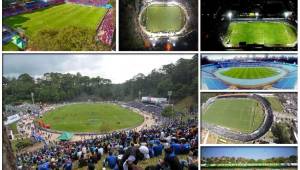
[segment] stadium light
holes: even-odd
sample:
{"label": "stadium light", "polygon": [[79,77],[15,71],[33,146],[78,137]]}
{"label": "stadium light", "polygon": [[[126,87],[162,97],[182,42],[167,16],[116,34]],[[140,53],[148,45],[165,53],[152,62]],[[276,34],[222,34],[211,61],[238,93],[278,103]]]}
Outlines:
{"label": "stadium light", "polygon": [[258,17],[259,15],[259,13],[257,12],[255,12],[255,16]]}
{"label": "stadium light", "polygon": [[232,15],[233,15],[231,11],[230,10],[227,14],[227,17],[231,20],[232,19]]}
{"label": "stadium light", "polygon": [[153,47],[157,46],[156,45],[156,43],[158,39],[156,37],[153,37],[149,38],[149,39]]}
{"label": "stadium light", "polygon": [[287,11],[283,13],[284,17],[287,19],[292,13],[292,12]]}

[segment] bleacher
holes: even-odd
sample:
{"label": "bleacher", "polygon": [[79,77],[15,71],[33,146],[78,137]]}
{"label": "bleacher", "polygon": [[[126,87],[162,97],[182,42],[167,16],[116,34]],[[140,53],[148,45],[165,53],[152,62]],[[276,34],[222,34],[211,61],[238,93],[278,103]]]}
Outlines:
{"label": "bleacher", "polygon": [[294,89],[295,86],[297,82],[297,71],[292,71],[294,72],[291,72],[288,74],[283,78],[274,84],[273,85],[272,87],[280,89]]}
{"label": "bleacher", "polygon": [[208,65],[210,66],[203,67],[201,72],[202,82],[204,82],[205,86],[209,89],[215,90],[226,89],[229,87],[220,80],[216,78],[213,74],[214,71],[218,68],[217,65]]}
{"label": "bleacher", "polygon": [[47,7],[51,5],[55,5],[65,3],[65,0],[50,0],[46,2],[42,1],[33,1],[27,2],[23,4],[11,3],[9,7],[5,8],[3,8],[3,17],[7,17],[21,14],[23,13],[32,12],[32,11]]}
{"label": "bleacher", "polygon": [[113,12],[110,8],[99,26],[97,30],[97,38],[103,43],[107,45],[111,45],[113,40],[113,38],[115,27],[113,17]]}

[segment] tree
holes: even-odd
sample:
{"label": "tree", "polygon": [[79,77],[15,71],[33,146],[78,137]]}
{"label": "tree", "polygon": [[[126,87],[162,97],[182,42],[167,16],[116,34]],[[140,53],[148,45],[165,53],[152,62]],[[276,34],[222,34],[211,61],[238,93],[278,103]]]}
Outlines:
{"label": "tree", "polygon": [[16,78],[3,77],[3,88],[4,104],[29,101],[31,100],[30,92],[34,92],[36,102],[48,102],[53,103],[65,101],[80,101],[89,99],[98,100],[118,100],[125,101],[134,100],[139,97],[139,91],[141,91],[143,96],[168,97],[168,91],[172,90],[172,103],[177,103],[188,97],[190,106],[198,105],[198,95],[197,91],[198,87],[198,80],[197,76],[198,70],[197,56],[196,55],[191,59],[181,59],[175,64],[168,64],[157,70],[152,70],[150,74],[146,75],[140,73],[124,83],[120,84],[112,84],[111,80],[99,76],[93,77],[84,76],[79,73],[75,74],[50,73],[46,73],[40,78],[35,79],[27,74],[23,74]]}
{"label": "tree", "polygon": [[273,134],[275,139],[274,140],[276,143],[287,144],[291,143],[291,134],[289,126],[287,123],[276,123],[272,128],[271,130]]}
{"label": "tree", "polygon": [[172,106],[168,106],[164,108],[161,114],[162,116],[167,117],[171,117],[175,116],[174,110],[173,110]]}

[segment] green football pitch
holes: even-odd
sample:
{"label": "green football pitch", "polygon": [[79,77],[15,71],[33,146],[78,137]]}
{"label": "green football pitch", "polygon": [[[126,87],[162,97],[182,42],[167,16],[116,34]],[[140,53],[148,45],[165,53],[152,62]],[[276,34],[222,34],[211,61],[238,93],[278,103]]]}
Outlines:
{"label": "green football pitch", "polygon": [[181,7],[174,5],[170,6],[168,5],[164,5],[154,4],[156,5],[151,5],[147,7],[146,8],[142,14],[142,20],[147,30],[148,31],[153,33],[160,32],[177,32],[181,30],[184,25],[185,21],[185,15],[182,8]]}
{"label": "green football pitch", "polygon": [[80,132],[109,132],[120,129],[129,128],[133,128],[141,124],[144,120],[142,116],[134,112],[117,105],[109,104],[96,103],[94,104],[73,104],[60,107],[56,109],[45,114],[42,119],[46,124],[50,124],[52,129],[61,131]]}
{"label": "green football pitch", "polygon": [[297,33],[296,29],[289,25],[283,22],[267,22],[253,21],[251,22],[231,22],[228,28],[223,42],[226,47],[239,47],[239,42],[244,42],[247,44],[256,44],[263,45],[269,47],[294,47],[297,40]]}
{"label": "green football pitch", "polygon": [[264,114],[262,106],[256,100],[252,99],[230,98],[224,99],[218,99],[207,107],[206,110],[203,110],[202,120],[205,122],[221,126],[232,129],[232,130],[244,133],[250,133],[254,131],[259,127],[260,127],[262,123],[264,118]]}
{"label": "green football pitch", "polygon": [[231,68],[225,71],[221,72],[222,75],[234,78],[243,79],[257,79],[271,77],[276,75],[279,74],[276,70],[273,69],[268,67],[238,67],[234,68]]}
{"label": "green football pitch", "polygon": [[96,31],[97,25],[103,18],[105,16],[107,9],[95,7],[86,6],[75,4],[64,4],[37,10],[31,13],[22,14],[5,18],[3,19],[3,23],[13,28],[20,28],[24,30],[26,34],[29,38],[37,32],[43,29],[48,28],[55,28],[59,29],[64,27],[75,26],[85,28],[90,28]]}

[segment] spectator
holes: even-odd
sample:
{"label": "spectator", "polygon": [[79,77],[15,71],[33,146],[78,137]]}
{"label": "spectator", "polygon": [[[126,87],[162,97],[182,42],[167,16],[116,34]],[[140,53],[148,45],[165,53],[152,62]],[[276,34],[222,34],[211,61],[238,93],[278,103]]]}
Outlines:
{"label": "spectator", "polygon": [[114,156],[112,152],[109,152],[109,155],[105,160],[104,166],[106,167],[107,164],[110,169],[115,169],[113,170],[118,169],[117,164],[117,157],[115,155]]}

